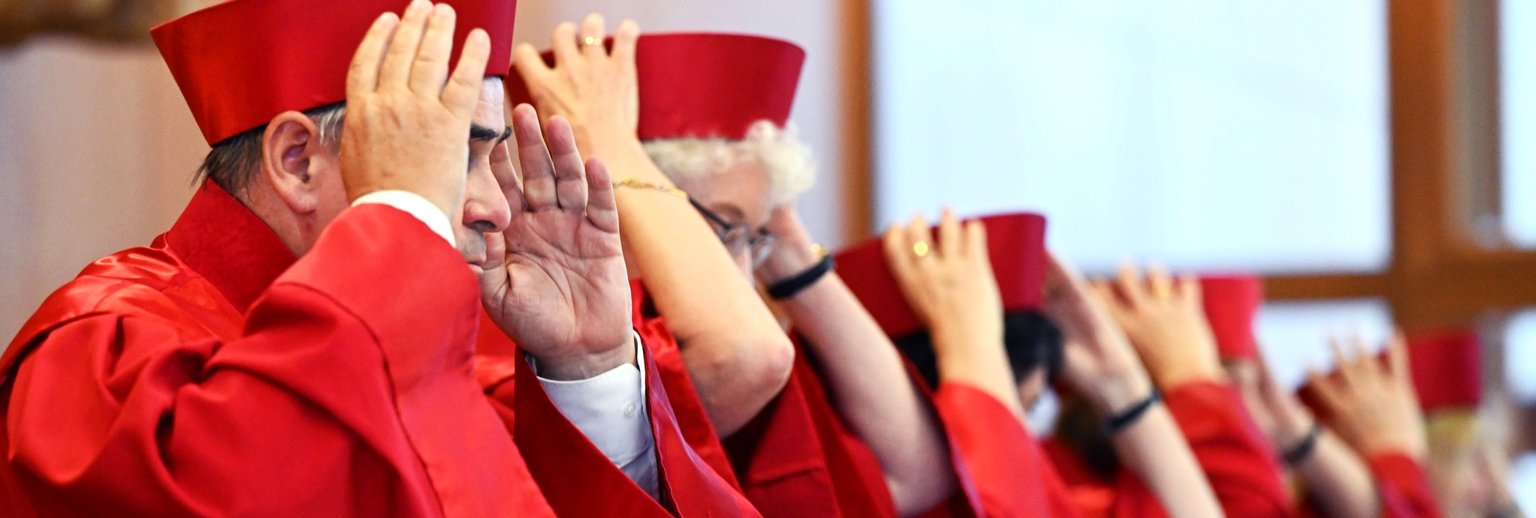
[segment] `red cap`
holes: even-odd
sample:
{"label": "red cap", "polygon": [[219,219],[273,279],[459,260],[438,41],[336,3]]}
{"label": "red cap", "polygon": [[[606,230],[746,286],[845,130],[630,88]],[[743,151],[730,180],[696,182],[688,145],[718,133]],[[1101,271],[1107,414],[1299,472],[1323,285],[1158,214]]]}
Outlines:
{"label": "red cap", "polygon": [[[1026,311],[1041,309],[1047,260],[1044,241],[1046,220],[1042,215],[1023,213],[980,217],[987,230],[989,254],[1005,311]],[[925,328],[906,301],[886,261],[882,240],[878,238],[839,252],[835,257],[837,273],[875,319],[888,336],[903,336]]]}
{"label": "red cap", "polygon": [[1220,356],[1224,359],[1253,359],[1259,355],[1254,329],[1255,318],[1264,300],[1262,280],[1253,275],[1212,275],[1199,278],[1204,311],[1216,341]]}
{"label": "red cap", "polygon": [[[638,135],[641,140],[676,138],[709,138],[744,139],[752,123],[766,119],[783,128],[791,110],[805,54],[799,46],[784,40],[750,35],[711,33],[644,34],[637,40],[636,59],[640,103]],[[518,77],[507,82],[509,104],[530,102],[531,98],[524,83]],[[553,52],[542,53],[547,63],[554,63]]]}
{"label": "red cap", "polygon": [[[207,142],[211,145],[268,123],[273,117],[285,111],[304,111],[344,101],[347,69],[359,43],[378,16],[387,11],[401,12],[406,3],[402,0],[232,0],[204,8],[153,28],[150,33],[173,74]],[[492,50],[485,75],[505,77],[509,69],[516,0],[436,0],[451,5],[456,9],[455,60],[469,31],[477,27],[488,31]]]}
{"label": "red cap", "polygon": [[1465,329],[1416,334],[1408,337],[1407,342],[1412,376],[1421,406],[1426,410],[1432,410],[1451,407],[1475,407],[1480,403],[1482,394],[1481,377],[1481,345],[1477,333]]}

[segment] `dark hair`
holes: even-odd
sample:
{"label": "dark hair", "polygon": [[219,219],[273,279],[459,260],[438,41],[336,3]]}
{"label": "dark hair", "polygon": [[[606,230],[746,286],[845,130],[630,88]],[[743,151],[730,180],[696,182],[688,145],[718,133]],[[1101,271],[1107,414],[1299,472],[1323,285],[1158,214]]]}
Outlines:
{"label": "dark hair", "polygon": [[[266,124],[233,136],[214,144],[199,168],[193,182],[200,182],[205,178],[210,179],[230,194],[237,195],[247,187],[256,174],[261,157]],[[344,125],[345,103],[336,103],[303,112],[318,125],[320,140],[335,149],[339,148],[341,132]]]}
{"label": "dark hair", "polygon": [[[1004,313],[1004,345],[1016,383],[1020,382],[1038,369],[1044,369],[1047,379],[1053,378],[1060,371],[1063,360],[1063,340],[1061,330],[1039,311],[1015,311]],[[924,330],[892,339],[896,346],[930,385],[937,387],[938,371],[931,336],[928,331]]]}

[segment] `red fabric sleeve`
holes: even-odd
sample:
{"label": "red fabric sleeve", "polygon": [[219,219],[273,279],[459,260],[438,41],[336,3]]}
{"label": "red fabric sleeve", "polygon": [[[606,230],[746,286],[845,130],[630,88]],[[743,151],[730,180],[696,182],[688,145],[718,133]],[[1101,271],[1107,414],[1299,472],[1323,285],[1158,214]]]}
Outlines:
{"label": "red fabric sleeve", "polygon": [[979,389],[961,383],[942,383],[934,395],[934,404],[980,497],[982,509],[979,515],[997,517],[1023,517],[1074,516],[1078,514],[1062,481],[1040,446],[1016,416],[1003,404]]}
{"label": "red fabric sleeve", "polygon": [[1247,412],[1240,395],[1234,388],[1215,382],[1191,382],[1167,390],[1163,399],[1189,444],[1227,516],[1250,518],[1291,516],[1291,510],[1278,458]]}
{"label": "red fabric sleeve", "polygon": [[116,294],[119,309],[82,316],[34,340],[31,356],[22,363],[6,406],[9,469],[37,513],[45,515],[500,515],[512,512],[550,515],[504,429],[486,404],[471,373],[470,356],[478,312],[476,288],[459,255],[412,216],[385,206],[363,206],[344,211],[304,257],[274,283],[251,309],[243,337],[224,341],[175,320],[176,304],[155,292]]}
{"label": "red fabric sleeve", "polygon": [[1410,456],[1400,453],[1389,453],[1372,456],[1368,460],[1368,464],[1377,485],[1382,504],[1382,516],[1386,518],[1438,518],[1441,514],[1421,464]]}

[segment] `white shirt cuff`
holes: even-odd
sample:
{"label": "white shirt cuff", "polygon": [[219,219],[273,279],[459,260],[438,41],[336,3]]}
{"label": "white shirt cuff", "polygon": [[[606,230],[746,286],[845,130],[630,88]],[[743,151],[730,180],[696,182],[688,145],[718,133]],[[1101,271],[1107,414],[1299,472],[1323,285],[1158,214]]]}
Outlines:
{"label": "white shirt cuff", "polygon": [[407,213],[419,220],[435,233],[447,240],[450,246],[456,248],[456,241],[454,237],[451,219],[442,210],[422,196],[412,192],[401,190],[381,190],[362,195],[352,202],[352,206],[364,204],[381,204],[390,206]]}
{"label": "white shirt cuff", "polygon": [[565,381],[538,378],[547,395],[564,416],[573,424],[616,466],[654,498],[659,498],[659,485],[654,442],[647,405],[644,351],[637,333],[632,332],[637,361],[633,364],[625,364],[593,377],[581,380]]}

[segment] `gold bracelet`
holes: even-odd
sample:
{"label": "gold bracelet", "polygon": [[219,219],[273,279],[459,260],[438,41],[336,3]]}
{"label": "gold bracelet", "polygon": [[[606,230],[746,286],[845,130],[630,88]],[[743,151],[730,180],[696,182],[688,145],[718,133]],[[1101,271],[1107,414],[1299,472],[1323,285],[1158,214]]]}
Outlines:
{"label": "gold bracelet", "polygon": [[630,178],[626,178],[613,181],[613,186],[616,188],[622,187],[657,191],[669,194],[682,199],[688,199],[688,194],[681,189],[677,188]]}

